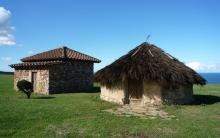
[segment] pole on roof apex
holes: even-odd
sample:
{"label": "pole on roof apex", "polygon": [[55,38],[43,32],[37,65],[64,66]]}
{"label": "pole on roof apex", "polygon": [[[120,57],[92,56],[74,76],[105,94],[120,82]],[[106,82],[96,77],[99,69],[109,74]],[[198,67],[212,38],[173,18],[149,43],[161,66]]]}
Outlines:
{"label": "pole on roof apex", "polygon": [[65,44],[61,42],[60,45],[61,48],[63,48],[67,46]]}
{"label": "pole on roof apex", "polygon": [[62,48],[62,57],[65,58],[66,58],[66,49],[67,47],[63,45]]}
{"label": "pole on roof apex", "polygon": [[150,38],[151,34],[150,34],[146,37],[146,41],[144,42],[148,43],[148,39]]}

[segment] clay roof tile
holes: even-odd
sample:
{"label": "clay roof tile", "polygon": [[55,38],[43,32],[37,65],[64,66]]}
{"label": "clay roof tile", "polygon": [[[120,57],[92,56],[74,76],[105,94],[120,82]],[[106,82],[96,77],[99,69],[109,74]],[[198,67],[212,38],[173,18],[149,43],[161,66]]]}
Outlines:
{"label": "clay roof tile", "polygon": [[95,62],[97,63],[102,62],[98,59],[85,54],[79,52],[71,49],[64,46],[60,48],[59,48],[44,52],[27,57],[21,59],[22,62],[36,62],[45,61],[62,60],[80,60],[82,61]]}

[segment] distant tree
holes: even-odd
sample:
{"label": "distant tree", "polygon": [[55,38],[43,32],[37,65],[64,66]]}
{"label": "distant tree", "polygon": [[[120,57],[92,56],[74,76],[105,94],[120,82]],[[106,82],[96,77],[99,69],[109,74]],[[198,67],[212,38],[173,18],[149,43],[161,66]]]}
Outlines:
{"label": "distant tree", "polygon": [[22,81],[18,81],[17,86],[17,87],[19,90],[20,91],[26,94],[28,99],[30,99],[30,96],[33,91],[33,87],[32,83],[26,80],[20,80]]}

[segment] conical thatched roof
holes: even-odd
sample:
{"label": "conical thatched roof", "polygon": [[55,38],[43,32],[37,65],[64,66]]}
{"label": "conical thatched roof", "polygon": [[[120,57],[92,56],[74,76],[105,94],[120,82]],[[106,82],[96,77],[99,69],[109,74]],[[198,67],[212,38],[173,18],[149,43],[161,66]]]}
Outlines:
{"label": "conical thatched roof", "polygon": [[174,84],[196,84],[205,85],[207,81],[192,69],[188,67],[178,60],[154,45],[144,42],[129,52],[125,55],[121,57],[111,64],[98,71],[94,76],[94,80],[101,83],[103,85],[110,86],[115,83],[120,82],[126,77],[127,78],[139,80],[154,80],[158,82],[163,82],[165,81]]}

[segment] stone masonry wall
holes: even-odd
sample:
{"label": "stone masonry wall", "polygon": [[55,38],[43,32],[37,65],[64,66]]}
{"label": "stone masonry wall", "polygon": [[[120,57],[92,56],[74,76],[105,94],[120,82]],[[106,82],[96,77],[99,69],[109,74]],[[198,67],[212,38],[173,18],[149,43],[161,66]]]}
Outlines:
{"label": "stone masonry wall", "polygon": [[143,100],[145,104],[148,103],[157,105],[162,103],[179,104],[186,104],[192,102],[193,98],[193,85],[172,85],[169,83],[165,82],[161,84],[158,83],[153,81],[145,81],[144,84],[144,91]]}
{"label": "stone masonry wall", "polygon": [[124,94],[124,90],[121,88],[113,87],[115,88],[108,88],[105,86],[101,86],[101,91],[100,98],[103,100],[116,103],[121,104],[123,104]]}
{"label": "stone masonry wall", "polygon": [[32,70],[28,69],[30,70],[15,70],[14,77],[14,89],[17,91],[18,90],[17,85],[16,87],[18,81],[22,80],[26,80],[30,82],[32,81],[32,72],[36,72],[37,74],[36,87],[37,85],[35,93],[37,93],[48,94],[49,82],[49,71],[47,69],[41,70]]}
{"label": "stone masonry wall", "polygon": [[144,90],[142,100],[142,104],[144,105],[149,104],[156,105],[160,105],[162,103],[161,96],[161,87],[157,82],[153,81],[144,81],[143,84]]}
{"label": "stone masonry wall", "polygon": [[187,104],[193,101],[193,85],[191,84],[187,85],[177,85],[173,86],[169,85],[163,85],[162,89],[161,90],[161,96],[163,101],[168,103],[183,104]]}
{"label": "stone masonry wall", "polygon": [[93,83],[92,85],[93,67],[93,63],[91,62],[72,61],[61,65],[56,65],[50,68],[49,71],[50,71],[49,78],[49,90],[51,94],[54,93],[70,92],[79,91],[86,91],[92,89]]}
{"label": "stone masonry wall", "polygon": [[18,81],[22,80],[26,80],[30,82],[31,82],[31,77],[29,73],[29,70],[15,70],[14,75],[14,88],[17,92],[18,91],[17,84]]}
{"label": "stone masonry wall", "polygon": [[[165,83],[165,82],[161,84],[155,81],[144,81],[143,84],[143,94],[141,98],[139,99],[134,99],[130,98],[130,104],[134,104],[136,105],[140,104],[141,106],[158,105],[163,104],[161,103],[181,104],[186,104],[192,102],[193,98],[193,85],[176,85],[174,86],[169,83]],[[104,87],[106,86],[101,86],[101,93],[100,98],[107,101],[116,103],[123,104],[123,100],[121,100],[125,98],[124,92],[126,90],[123,88],[119,89],[115,88],[111,88],[111,89]],[[140,87],[142,87],[141,85],[140,83]]]}

